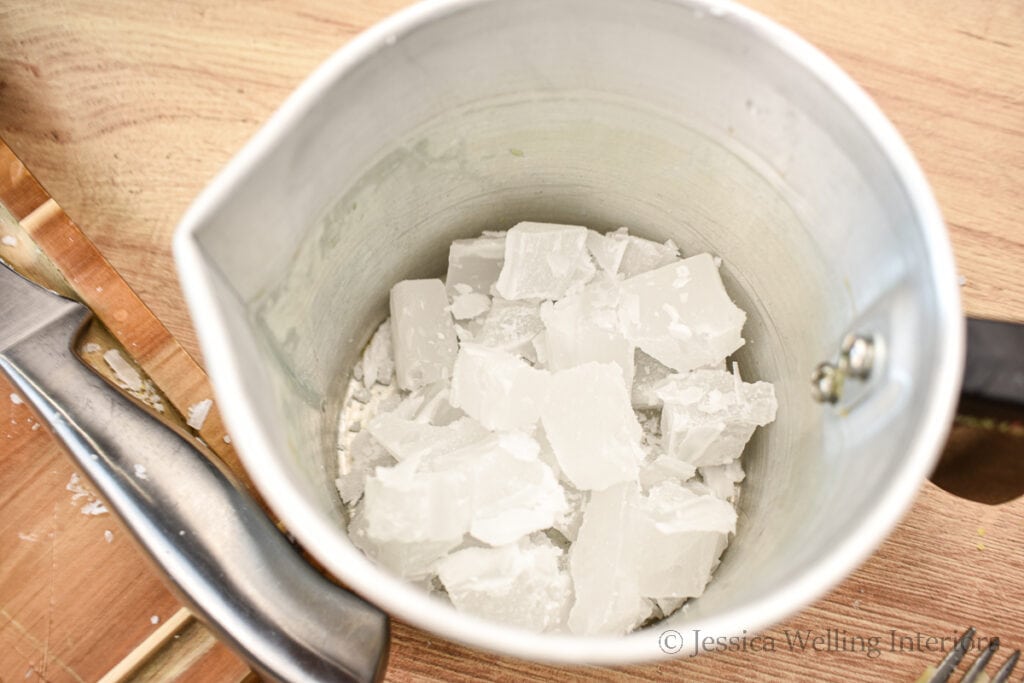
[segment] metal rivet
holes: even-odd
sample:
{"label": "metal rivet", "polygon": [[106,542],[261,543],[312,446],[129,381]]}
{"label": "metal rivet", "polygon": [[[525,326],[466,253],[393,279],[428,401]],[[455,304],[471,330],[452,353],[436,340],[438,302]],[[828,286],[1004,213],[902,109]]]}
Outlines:
{"label": "metal rivet", "polygon": [[851,334],[844,338],[841,349],[841,364],[847,375],[859,379],[865,379],[870,375],[875,357],[874,341],[872,337],[863,335]]}
{"label": "metal rivet", "polygon": [[842,375],[836,366],[828,362],[823,362],[816,367],[811,377],[812,387],[812,397],[817,401],[823,403],[836,403],[839,398],[842,381]]}

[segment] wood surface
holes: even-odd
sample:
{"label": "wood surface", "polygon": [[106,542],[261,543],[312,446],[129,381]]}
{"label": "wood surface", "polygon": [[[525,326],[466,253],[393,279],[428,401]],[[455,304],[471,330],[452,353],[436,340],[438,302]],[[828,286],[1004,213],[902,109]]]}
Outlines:
{"label": "wood surface", "polygon": [[[57,4],[9,0],[0,6],[0,133],[185,350],[200,358],[169,256],[171,232],[189,201],[314,67],[358,31],[408,3],[397,0],[136,3],[125,0],[65,0]],[[1024,3],[1014,0],[826,1],[754,0],[751,5],[802,34],[829,54],[872,94],[908,140],[934,187],[950,228],[969,314],[1024,320],[1024,227]],[[993,506],[960,500],[928,483],[910,514],[879,552],[831,595],[772,632],[781,641],[775,653],[719,653],[655,666],[577,670],[536,665],[469,650],[397,623],[388,678],[395,680],[554,680],[563,678],[729,680],[911,680],[939,655],[935,651],[891,652],[888,632],[946,636],[969,624],[1013,647],[1023,647],[1024,500]],[[24,407],[8,403],[5,383],[0,392],[0,680],[98,681],[159,628],[149,618],[172,619],[179,609],[112,517],[84,517],[64,489],[74,469]],[[196,624],[188,626],[133,675],[150,680],[239,680],[245,668]],[[783,633],[797,628],[882,638],[880,656],[787,648]],[[186,371],[163,381],[202,384],[202,375]],[[72,268],[71,281],[92,282]],[[79,258],[79,252],[63,254],[65,264]],[[178,399],[179,410],[199,399]]]}

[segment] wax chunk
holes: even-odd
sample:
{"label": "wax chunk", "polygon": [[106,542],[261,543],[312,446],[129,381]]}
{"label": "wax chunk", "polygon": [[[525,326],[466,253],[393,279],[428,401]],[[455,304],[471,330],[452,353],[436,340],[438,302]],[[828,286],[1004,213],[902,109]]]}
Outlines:
{"label": "wax chunk", "polygon": [[737,516],[731,504],[712,495],[698,495],[675,483],[667,482],[651,489],[648,495],[641,499],[637,507],[636,542],[640,549],[637,562],[639,593],[649,596],[684,598],[699,596],[704,590],[721,553],[727,545],[729,534],[734,533]]}
{"label": "wax chunk", "polygon": [[630,278],[636,275],[654,270],[678,261],[680,257],[678,247],[670,240],[663,243],[659,243],[635,236],[628,236],[625,242],[624,252],[617,272],[626,278]]}
{"label": "wax chunk", "polygon": [[586,249],[587,229],[579,226],[524,222],[518,224],[508,231],[505,244],[505,260],[496,285],[496,292],[506,299],[556,299],[564,296],[572,286],[585,284],[596,272]]}
{"label": "wax chunk", "polygon": [[454,605],[460,610],[507,624],[539,632],[558,629],[564,622],[572,597],[572,586],[568,575],[561,565],[561,550],[545,540],[525,539],[517,543],[491,548],[467,548],[453,553],[438,563],[438,575]]}
{"label": "wax chunk", "polygon": [[521,301],[511,301],[496,297],[480,328],[474,333],[472,341],[486,347],[519,355],[534,361],[537,357],[531,341],[545,328],[540,316],[540,306],[537,302]]}
{"label": "wax chunk", "polygon": [[396,459],[366,431],[355,436],[349,449],[338,450],[338,469],[339,475],[335,481],[340,496],[345,503],[353,503],[362,496],[367,477],[373,473],[376,467],[393,465]]}
{"label": "wax chunk", "polygon": [[624,334],[641,349],[665,365],[682,372],[720,362],[744,343],[740,334],[746,315],[732,303],[724,289],[718,270],[709,255],[701,254],[628,279],[623,282],[619,313]]}
{"label": "wax chunk", "polygon": [[575,487],[581,490],[605,489],[617,483],[637,479],[638,465],[644,456],[641,446],[642,430],[632,409],[619,365],[611,363],[589,363],[551,374],[550,389],[541,419],[544,430],[562,470]]}
{"label": "wax chunk", "polygon": [[661,421],[662,440],[666,453],[699,467],[725,464],[739,457],[755,429],[774,420],[777,407],[773,386],[768,382],[746,383],[741,381],[737,375],[719,370],[699,370],[682,375],[674,375],[663,382],[656,391],[664,403]]}
{"label": "wax chunk", "polygon": [[427,578],[435,572],[437,561],[444,557],[452,550],[461,544],[463,539],[461,535],[448,539],[405,543],[393,541],[377,541],[369,535],[363,505],[359,504],[354,510],[348,529],[349,537],[356,546],[378,563],[402,577],[415,581]]}
{"label": "wax chunk", "polygon": [[444,286],[439,279],[429,280],[408,280],[400,282],[392,288],[390,300],[393,352],[398,383],[402,389],[411,390],[450,376],[458,349],[457,339]]}
{"label": "wax chunk", "polygon": [[505,256],[505,236],[488,236],[472,239],[455,240],[450,246],[448,268],[445,284],[450,296],[473,292],[490,296],[491,289],[496,282],[501,271]]}
{"label": "wax chunk", "polygon": [[461,409],[490,430],[530,429],[538,421],[550,380],[547,371],[535,369],[513,354],[488,348],[474,343],[464,343],[459,351],[455,365],[450,398],[452,405]]}
{"label": "wax chunk", "polygon": [[618,325],[616,306],[618,299],[618,286],[602,280],[595,280],[579,293],[565,298],[553,304],[549,303],[542,304],[540,315],[545,328],[545,357],[546,367],[551,370],[562,370],[593,362],[613,362],[620,367],[625,386],[630,387],[633,381],[634,365],[634,344],[622,334]]}
{"label": "wax chunk", "polygon": [[593,230],[588,230],[586,245],[597,266],[605,272],[613,275],[617,274],[629,242],[629,237],[626,228],[621,228],[616,231],[602,234]]}
{"label": "wax chunk", "polygon": [[569,550],[569,564],[575,592],[575,600],[568,619],[569,630],[578,635],[617,635],[625,633],[644,621],[650,613],[651,605],[639,592],[637,568],[638,547],[636,543],[635,509],[639,502],[639,492],[635,483],[623,482],[605,490],[591,492],[576,540]]}

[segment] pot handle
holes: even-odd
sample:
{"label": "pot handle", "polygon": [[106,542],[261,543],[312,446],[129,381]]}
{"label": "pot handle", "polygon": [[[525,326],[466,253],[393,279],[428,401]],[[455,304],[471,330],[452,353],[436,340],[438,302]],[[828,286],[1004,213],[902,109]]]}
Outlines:
{"label": "pot handle", "polygon": [[962,394],[994,401],[1024,405],[1024,324],[973,318],[967,318],[967,349]]}
{"label": "pot handle", "polygon": [[0,365],[126,525],[190,608],[264,679],[282,681],[379,681],[387,663],[390,627],[386,614],[330,582],[302,558],[225,468],[201,455],[183,436],[161,423],[81,363],[67,344],[91,317],[86,308],[69,303],[68,312],[36,334],[0,353]]}

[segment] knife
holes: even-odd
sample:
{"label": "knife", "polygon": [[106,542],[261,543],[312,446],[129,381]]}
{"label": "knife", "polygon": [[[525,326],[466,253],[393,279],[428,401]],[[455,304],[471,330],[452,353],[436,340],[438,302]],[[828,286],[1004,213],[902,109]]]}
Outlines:
{"label": "knife", "polygon": [[76,338],[93,317],[87,308],[31,283],[2,263],[0,267],[0,367],[112,507],[189,608],[267,681],[376,681],[382,677],[388,657],[389,623],[384,613],[327,580],[298,554],[226,468],[204,457],[182,435],[162,423],[83,364],[72,351]]}

